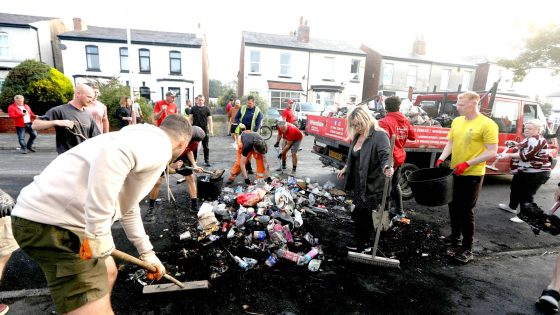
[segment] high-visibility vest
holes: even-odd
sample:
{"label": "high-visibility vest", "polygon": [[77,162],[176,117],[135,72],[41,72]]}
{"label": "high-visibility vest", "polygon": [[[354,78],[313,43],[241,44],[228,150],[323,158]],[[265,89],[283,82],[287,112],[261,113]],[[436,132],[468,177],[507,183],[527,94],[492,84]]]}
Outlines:
{"label": "high-visibility vest", "polygon": [[[257,117],[260,112],[260,110],[255,104],[255,110],[253,114],[250,130],[252,130],[255,125]],[[241,107],[240,112],[241,110],[241,115],[239,120],[241,125],[247,108],[247,106],[245,105]],[[240,127],[238,126],[235,131],[236,134],[240,134]]]}

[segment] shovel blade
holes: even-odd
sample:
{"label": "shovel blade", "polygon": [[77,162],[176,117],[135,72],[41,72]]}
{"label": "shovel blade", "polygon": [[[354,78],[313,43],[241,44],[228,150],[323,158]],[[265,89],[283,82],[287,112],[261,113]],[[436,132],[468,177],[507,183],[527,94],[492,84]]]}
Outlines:
{"label": "shovel blade", "polygon": [[143,294],[163,293],[181,291],[190,290],[209,289],[210,285],[209,281],[205,280],[201,280],[199,281],[183,282],[184,288],[182,288],[177,285],[172,283],[168,283],[152,285],[148,285],[143,287]]}

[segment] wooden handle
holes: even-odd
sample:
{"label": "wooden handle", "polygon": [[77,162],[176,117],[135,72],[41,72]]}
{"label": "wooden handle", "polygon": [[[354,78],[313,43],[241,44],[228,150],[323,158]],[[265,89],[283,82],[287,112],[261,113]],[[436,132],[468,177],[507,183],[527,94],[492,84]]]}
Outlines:
{"label": "wooden handle", "polygon": [[[115,249],[112,253],[111,255],[115,258],[116,258],[132,263],[145,269],[151,272],[157,272],[157,268],[156,267],[137,258],[121,251]],[[180,287],[184,289],[185,285],[173,277],[167,274],[164,274],[163,277],[171,281]]]}

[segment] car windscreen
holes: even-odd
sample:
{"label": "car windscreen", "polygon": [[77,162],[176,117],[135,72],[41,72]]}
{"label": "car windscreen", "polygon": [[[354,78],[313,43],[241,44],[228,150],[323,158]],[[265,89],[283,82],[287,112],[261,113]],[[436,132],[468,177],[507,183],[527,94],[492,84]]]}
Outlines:
{"label": "car windscreen", "polygon": [[302,111],[311,112],[320,112],[324,110],[323,106],[321,104],[307,103],[301,103],[301,109]]}

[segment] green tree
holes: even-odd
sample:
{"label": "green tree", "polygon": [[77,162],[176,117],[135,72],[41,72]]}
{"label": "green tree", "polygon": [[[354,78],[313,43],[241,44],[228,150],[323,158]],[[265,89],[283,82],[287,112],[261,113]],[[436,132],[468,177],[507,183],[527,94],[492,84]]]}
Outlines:
{"label": "green tree", "polygon": [[212,98],[217,98],[221,95],[222,95],[226,87],[223,84],[220,80],[212,79],[210,79],[209,82],[209,97]]}
{"label": "green tree", "polygon": [[225,108],[230,99],[233,99],[234,101],[238,98],[237,97],[235,90],[231,88],[228,88],[224,90],[223,94],[220,95],[218,100],[217,102],[217,106],[223,108]]}
{"label": "green tree", "polygon": [[552,25],[542,29],[535,30],[532,35],[524,40],[524,47],[518,56],[513,59],[501,59],[497,62],[501,65],[514,71],[515,76],[515,80],[519,81],[523,79],[531,68],[545,68],[554,70],[555,75],[560,73],[560,25]]}
{"label": "green tree", "polygon": [[29,104],[36,115],[43,115],[46,111],[55,106],[67,103],[73,98],[74,92],[72,82],[60,72],[45,63],[33,60],[25,60],[10,71],[4,82],[3,88],[0,94],[0,104],[3,111],[7,112],[7,107],[13,103],[13,97],[16,95],[23,95],[27,104]]}

